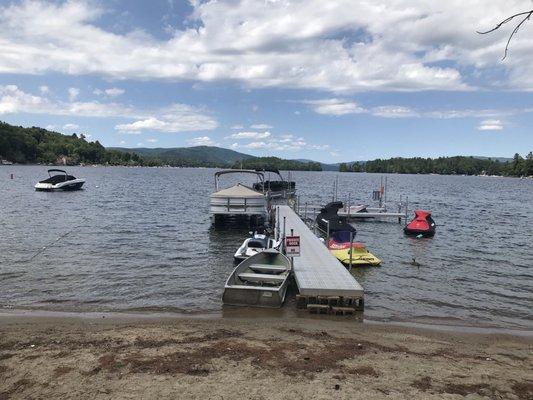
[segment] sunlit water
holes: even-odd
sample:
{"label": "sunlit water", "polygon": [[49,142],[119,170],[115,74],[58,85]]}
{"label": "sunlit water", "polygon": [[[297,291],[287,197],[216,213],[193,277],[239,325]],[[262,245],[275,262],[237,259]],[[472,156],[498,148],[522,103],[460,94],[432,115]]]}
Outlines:
{"label": "sunlit water", "polygon": [[[218,313],[222,310],[221,297],[224,282],[233,267],[233,254],[247,234],[247,229],[215,230],[211,228],[208,212],[209,195],[214,189],[213,170],[208,169],[71,167],[67,169],[75,176],[87,179],[84,191],[64,193],[35,192],[32,185],[47,175],[45,167],[2,166],[0,172],[0,307],[76,311],[155,311],[189,313]],[[507,178],[418,175],[388,175],[388,197],[392,212],[400,194],[409,196],[410,209],[419,207],[431,210],[438,226],[434,239],[419,239],[403,236],[402,225],[392,222],[357,222],[357,239],[366,243],[369,250],[383,260],[382,266],[357,269],[354,274],[365,289],[365,319],[533,329],[533,260],[532,243],[533,181]],[[338,197],[371,204],[371,191],[379,188],[380,174],[340,174],[328,172],[293,172],[301,204],[320,204],[331,200],[334,178],[339,175]],[[416,268],[410,264],[413,257],[422,265]]]}

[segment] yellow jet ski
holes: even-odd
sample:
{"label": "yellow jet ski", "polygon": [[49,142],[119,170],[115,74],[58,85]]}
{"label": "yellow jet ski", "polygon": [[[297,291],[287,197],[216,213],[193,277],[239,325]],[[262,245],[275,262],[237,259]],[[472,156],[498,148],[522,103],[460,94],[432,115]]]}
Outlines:
{"label": "yellow jet ski", "polygon": [[346,266],[350,266],[350,251],[351,253],[351,262],[352,266],[376,266],[380,264],[381,260],[368,251],[363,243],[357,242],[353,242],[350,250],[350,232],[346,231],[337,231],[332,233],[328,242],[327,247],[334,256]]}

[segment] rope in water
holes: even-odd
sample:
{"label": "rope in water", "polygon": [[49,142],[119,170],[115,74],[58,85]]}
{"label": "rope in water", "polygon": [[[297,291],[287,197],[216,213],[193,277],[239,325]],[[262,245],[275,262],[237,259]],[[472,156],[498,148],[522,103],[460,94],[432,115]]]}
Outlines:
{"label": "rope in water", "polygon": [[[30,262],[31,261],[42,253],[49,248],[54,246],[58,242],[62,239],[70,234],[80,227],[79,226],[75,226],[70,230],[66,232],[61,235],[56,239],[40,249],[31,256],[26,262]],[[86,217],[82,220],[85,221],[89,218]]]}

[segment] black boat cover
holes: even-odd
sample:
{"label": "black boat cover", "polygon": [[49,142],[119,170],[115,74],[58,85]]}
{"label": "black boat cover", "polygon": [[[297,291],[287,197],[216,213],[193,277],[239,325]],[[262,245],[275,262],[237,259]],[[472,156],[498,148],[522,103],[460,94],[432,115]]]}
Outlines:
{"label": "black boat cover", "polygon": [[356,233],[356,229],[351,225],[347,221],[345,217],[341,217],[337,214],[339,209],[343,208],[343,203],[338,201],[328,203],[325,207],[321,209],[320,213],[316,216],[316,222],[321,229],[326,233],[328,229],[328,221],[329,223],[329,232],[331,233],[337,231],[344,231]]}

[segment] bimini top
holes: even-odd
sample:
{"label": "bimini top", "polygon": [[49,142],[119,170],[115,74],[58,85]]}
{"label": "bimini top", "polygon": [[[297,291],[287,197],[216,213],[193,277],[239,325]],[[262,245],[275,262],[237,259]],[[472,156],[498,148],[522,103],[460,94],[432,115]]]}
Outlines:
{"label": "bimini top", "polygon": [[216,190],[219,190],[219,179],[221,175],[239,173],[252,174],[256,175],[260,181],[260,182],[264,182],[264,173],[257,171],[253,170],[235,169],[231,169],[229,170],[225,170],[219,171],[215,173],[215,186]]}
{"label": "bimini top", "polygon": [[265,198],[264,194],[258,192],[250,188],[239,183],[239,184],[233,186],[216,192],[210,195],[216,198],[220,197],[229,198]]}

